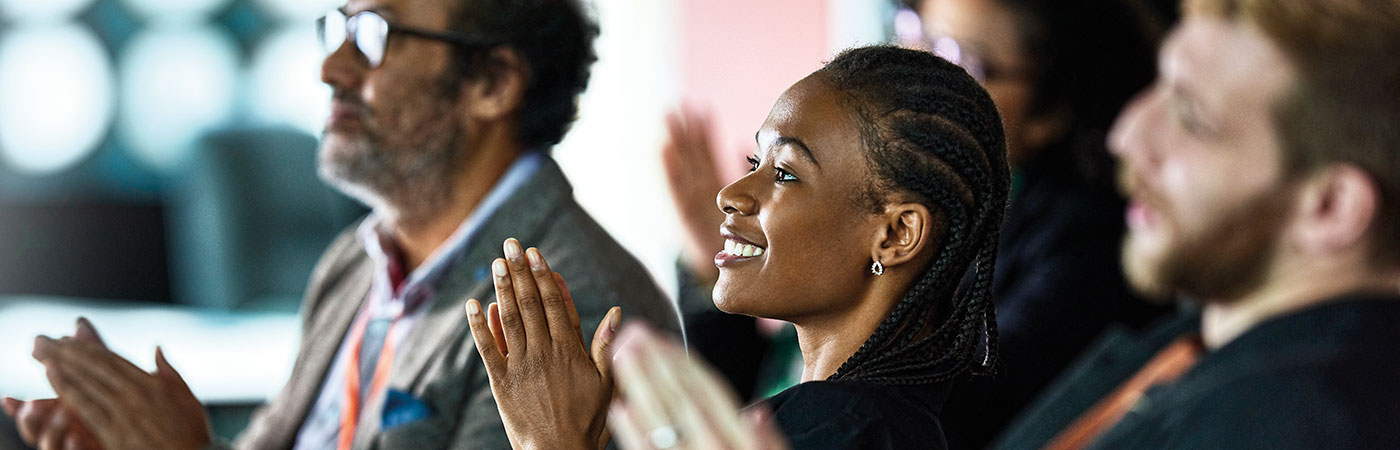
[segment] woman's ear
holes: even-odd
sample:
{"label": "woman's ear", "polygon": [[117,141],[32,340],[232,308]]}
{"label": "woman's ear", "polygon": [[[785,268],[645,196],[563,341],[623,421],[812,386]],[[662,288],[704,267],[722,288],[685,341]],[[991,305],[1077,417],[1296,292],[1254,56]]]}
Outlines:
{"label": "woman's ear", "polygon": [[934,228],[939,219],[925,206],[917,203],[903,203],[887,206],[881,217],[882,230],[877,236],[875,245],[872,250],[873,258],[885,267],[894,267],[912,261],[929,245],[937,238]]}
{"label": "woman's ear", "polygon": [[466,117],[480,121],[496,121],[515,113],[522,106],[524,94],[530,77],[530,69],[516,50],[508,47],[498,47],[491,50],[485,61],[491,66],[487,73],[463,81],[464,86],[461,92],[461,103],[467,112]]}

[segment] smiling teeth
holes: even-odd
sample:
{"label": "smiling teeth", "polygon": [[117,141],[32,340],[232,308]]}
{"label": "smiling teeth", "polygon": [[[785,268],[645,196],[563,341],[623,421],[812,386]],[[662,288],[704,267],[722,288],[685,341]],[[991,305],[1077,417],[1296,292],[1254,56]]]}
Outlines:
{"label": "smiling teeth", "polygon": [[725,242],[724,252],[731,255],[743,257],[761,256],[765,249],[753,245],[740,243],[736,241],[726,239]]}

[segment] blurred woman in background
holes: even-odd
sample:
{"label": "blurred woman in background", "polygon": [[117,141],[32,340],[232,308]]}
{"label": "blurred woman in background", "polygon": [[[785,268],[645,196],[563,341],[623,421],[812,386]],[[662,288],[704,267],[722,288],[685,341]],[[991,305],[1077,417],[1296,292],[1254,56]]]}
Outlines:
{"label": "blurred woman in background", "polygon": [[1140,0],[916,0],[895,24],[902,42],[926,48],[966,68],[988,91],[1006,123],[1008,158],[1014,170],[1012,196],[1000,240],[993,296],[997,309],[1005,373],[1002,377],[969,381],[958,385],[944,409],[951,448],[982,448],[1024,406],[1106,328],[1117,323],[1137,328],[1166,311],[1133,295],[1125,283],[1119,260],[1119,247],[1124,228],[1124,202],[1115,189],[1115,168],[1106,149],[1106,135],[1122,105],[1152,80],[1155,72],[1155,52],[1163,27],[1148,4]]}

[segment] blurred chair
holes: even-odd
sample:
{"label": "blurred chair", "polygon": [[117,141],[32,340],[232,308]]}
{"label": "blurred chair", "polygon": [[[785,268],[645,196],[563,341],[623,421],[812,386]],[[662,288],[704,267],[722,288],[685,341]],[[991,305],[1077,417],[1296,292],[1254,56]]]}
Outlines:
{"label": "blurred chair", "polygon": [[171,297],[167,272],[167,256],[162,206],[155,204],[79,197],[75,199],[65,198],[18,201],[8,201],[0,205],[0,296],[27,295],[169,302]]}
{"label": "blurred chair", "polygon": [[223,309],[294,311],[318,257],[334,236],[367,210],[317,179],[317,141],[313,136],[289,129],[235,129],[209,134],[167,191],[167,223],[170,245],[170,268],[174,300],[178,303]]}

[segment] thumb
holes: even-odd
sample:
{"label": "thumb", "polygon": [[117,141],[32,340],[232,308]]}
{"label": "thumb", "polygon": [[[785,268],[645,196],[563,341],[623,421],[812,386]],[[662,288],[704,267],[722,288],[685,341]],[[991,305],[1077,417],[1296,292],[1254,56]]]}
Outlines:
{"label": "thumb", "polygon": [[597,369],[606,379],[611,380],[610,364],[611,360],[611,348],[619,327],[621,317],[621,307],[615,306],[609,310],[597,327],[591,346],[591,355]]}
{"label": "thumb", "polygon": [[8,396],[0,400],[0,406],[2,406],[5,413],[14,419],[17,415],[19,410],[24,404],[24,402]]}
{"label": "thumb", "polygon": [[84,317],[79,317],[76,322],[74,337],[78,340],[97,344],[103,348],[107,348],[101,337],[88,319]]}
{"label": "thumb", "polygon": [[162,381],[167,386],[177,390],[180,394],[187,394],[191,397],[193,397],[191,390],[178,372],[170,364],[164,356],[162,348],[157,346],[155,353],[156,367],[156,377]]}

